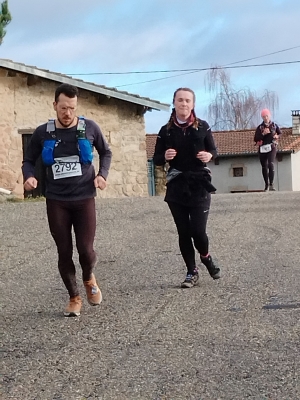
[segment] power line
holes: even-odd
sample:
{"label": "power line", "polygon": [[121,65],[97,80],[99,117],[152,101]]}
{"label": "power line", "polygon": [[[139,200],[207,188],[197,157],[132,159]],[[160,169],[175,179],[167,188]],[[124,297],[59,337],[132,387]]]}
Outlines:
{"label": "power line", "polygon": [[259,67],[290,64],[299,63],[300,63],[300,59],[299,61],[293,61],[285,62],[273,63],[257,64],[238,66],[233,66],[215,67],[205,68],[194,70],[186,70],[190,72],[186,72],[181,74],[174,75],[167,77],[160,78],[144,81],[133,83],[115,86],[115,88],[126,87],[124,86],[129,86],[146,83],[149,83],[157,81],[164,80],[176,77],[190,74],[199,72],[204,71],[219,69],[233,69],[242,68]]}
{"label": "power line", "polygon": [[[117,88],[122,87],[135,85],[140,84],[153,82],[163,80],[170,79],[176,77],[190,74],[195,73],[200,71],[198,70],[196,71],[192,70],[194,71],[187,72],[180,74],[178,74],[166,77],[149,80],[145,81],[128,84],[121,85],[115,86],[113,87]],[[204,68],[203,70],[205,70]]]}
{"label": "power line", "polygon": [[225,65],[227,66],[243,62],[250,61],[255,59],[262,58],[267,56],[276,54],[287,51],[298,48],[300,47],[300,44],[299,46],[295,46],[287,49],[285,49],[270,53],[260,56],[254,57],[240,61],[235,62]]}
{"label": "power line", "polygon": [[[204,68],[198,69],[200,68],[188,69],[178,69],[164,70],[142,71],[138,71],[116,72],[105,72],[83,73],[73,73],[75,74],[67,73],[66,75],[78,76],[99,75],[118,75],[141,74],[163,73],[182,72],[195,72],[212,69],[214,68],[212,67],[208,68]],[[225,65],[224,67],[256,59],[265,57],[271,55],[277,54],[279,53],[288,51],[293,49],[300,48],[300,45],[292,47],[263,55],[259,56],[258,56],[243,60],[230,63]]]}

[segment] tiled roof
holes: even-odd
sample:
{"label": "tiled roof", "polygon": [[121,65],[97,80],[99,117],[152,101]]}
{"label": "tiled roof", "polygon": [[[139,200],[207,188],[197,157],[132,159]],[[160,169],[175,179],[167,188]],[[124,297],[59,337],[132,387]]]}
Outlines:
{"label": "tiled roof", "polygon": [[147,158],[148,160],[152,158],[153,158],[155,147],[157,136],[157,134],[146,134],[146,146]]}
{"label": "tiled roof", "polygon": [[[257,153],[257,149],[253,141],[255,130],[251,129],[241,131],[225,131],[213,132],[213,136],[217,147],[219,156],[248,155]],[[282,153],[300,152],[300,135],[292,135],[292,128],[281,128],[282,135],[279,140],[278,151]],[[153,157],[157,134],[146,134],[146,142],[147,158],[150,159]]]}
{"label": "tiled roof", "polygon": [[[249,130],[239,131],[233,131],[213,132],[214,139],[220,156],[229,155],[238,155],[255,154],[258,152],[253,140],[255,131],[256,130],[250,129]],[[300,135],[292,135],[292,128],[281,128],[282,134],[279,141],[278,150],[280,152],[296,152],[300,150]]]}
{"label": "tiled roof", "polygon": [[107,87],[103,85],[99,85],[91,82],[87,82],[70,76],[55,72],[44,69],[38,68],[35,66],[31,66],[5,59],[0,59],[0,67],[33,75],[46,79],[61,83],[68,83],[78,87],[95,93],[100,93],[115,98],[129,102],[142,105],[151,109],[169,111],[169,104],[159,102],[159,101],[151,99],[147,97],[142,97],[136,94],[131,94],[125,91],[121,91],[114,88]]}

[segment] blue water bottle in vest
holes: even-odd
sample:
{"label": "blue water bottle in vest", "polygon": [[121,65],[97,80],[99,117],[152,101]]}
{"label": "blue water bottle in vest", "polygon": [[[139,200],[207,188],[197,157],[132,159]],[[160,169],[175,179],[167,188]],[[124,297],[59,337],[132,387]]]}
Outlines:
{"label": "blue water bottle in vest", "polygon": [[78,117],[77,134],[78,148],[79,150],[80,160],[82,164],[91,164],[93,159],[93,150],[92,145],[86,137],[86,123],[84,117]]}
{"label": "blue water bottle in vest", "polygon": [[42,158],[44,165],[49,166],[53,165],[55,161],[54,160],[54,148],[56,143],[55,130],[55,120],[50,118],[47,124],[46,130],[52,137],[53,138],[44,141],[42,152]]}

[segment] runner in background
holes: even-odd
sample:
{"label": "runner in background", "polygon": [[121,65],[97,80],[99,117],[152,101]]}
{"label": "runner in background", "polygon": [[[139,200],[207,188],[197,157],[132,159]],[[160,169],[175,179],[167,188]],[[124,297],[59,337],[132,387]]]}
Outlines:
{"label": "runner in background", "polygon": [[265,191],[275,191],[274,183],[275,171],[275,161],[279,136],[282,134],[277,124],[271,121],[271,112],[267,109],[263,109],[261,112],[261,116],[263,121],[257,128],[254,137],[254,141],[258,146],[259,159],[262,167],[262,173],[265,184]]}

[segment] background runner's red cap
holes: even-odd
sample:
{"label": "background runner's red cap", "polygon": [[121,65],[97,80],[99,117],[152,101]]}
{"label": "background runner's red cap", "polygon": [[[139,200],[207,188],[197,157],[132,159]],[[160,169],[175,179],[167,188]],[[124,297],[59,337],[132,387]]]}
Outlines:
{"label": "background runner's red cap", "polygon": [[271,116],[271,112],[267,109],[263,109],[261,112],[261,117],[263,117],[267,115]]}

